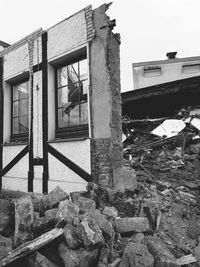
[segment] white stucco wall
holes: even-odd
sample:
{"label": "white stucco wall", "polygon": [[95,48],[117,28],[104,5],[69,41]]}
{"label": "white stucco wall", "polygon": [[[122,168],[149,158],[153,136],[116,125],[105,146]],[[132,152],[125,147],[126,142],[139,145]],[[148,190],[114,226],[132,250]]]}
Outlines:
{"label": "white stucco wall", "polygon": [[85,17],[85,12],[84,10],[80,12],[57,24],[48,30],[48,60],[50,60],[69,51],[74,48],[86,42],[87,40],[86,22]]}
{"label": "white stucco wall", "polygon": [[34,42],[33,60],[33,64],[36,65],[42,62],[42,38],[43,37],[39,36],[38,37]]}
{"label": "white stucco wall", "polygon": [[28,43],[25,44],[17,48],[5,55],[4,60],[4,78],[5,80],[9,79],[13,77],[21,74],[27,70],[28,70],[29,64]]}
{"label": "white stucco wall", "polygon": [[38,157],[41,158],[43,157],[42,144],[42,71],[40,71],[35,73],[34,72],[33,85],[33,154],[36,159]]}
{"label": "white stucco wall", "polygon": [[144,70],[144,66],[134,67],[133,70],[133,79],[134,89],[136,89],[155,85],[169,82],[173,81],[192,77],[200,75],[200,68],[197,68],[196,71],[187,72],[183,72],[182,67],[183,65],[200,64],[200,60],[195,60],[186,62],[188,61],[174,63],[158,64],[152,65],[154,64],[146,66],[148,67],[153,66],[160,66],[162,70],[161,71],[161,75],[152,76],[146,75],[145,77]]}
{"label": "white stucco wall", "polygon": [[11,128],[11,88],[10,84],[6,83],[4,83],[4,116],[3,121],[4,125],[3,130],[3,143],[8,143],[10,142]]}
{"label": "white stucco wall", "polygon": [[[75,173],[59,161],[51,155],[49,153],[49,185],[50,187],[56,184],[62,186],[66,188],[67,192],[74,191],[78,190],[78,188],[81,190],[85,190],[86,182],[80,177]],[[83,169],[90,174],[91,173],[90,158],[90,141],[88,138],[87,140],[66,142],[54,143],[49,144],[65,156],[71,160]]]}
{"label": "white stucco wall", "polygon": [[[3,176],[2,181],[2,188],[4,189],[13,190],[17,190],[26,192],[27,191],[28,183],[27,176],[28,178],[28,154],[26,154],[10,171]],[[22,149],[26,146],[24,145],[16,145],[12,146],[4,146],[3,149],[3,167],[5,167]]]}

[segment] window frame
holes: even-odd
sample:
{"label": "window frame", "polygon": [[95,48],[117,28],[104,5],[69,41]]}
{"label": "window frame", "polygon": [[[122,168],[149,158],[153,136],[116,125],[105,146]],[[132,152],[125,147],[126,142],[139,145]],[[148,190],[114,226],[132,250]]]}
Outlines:
{"label": "window frame", "polygon": [[[13,119],[15,118],[14,116],[13,103],[16,102],[13,98],[14,98],[14,87],[24,83],[27,82],[28,82],[28,86],[29,85],[29,77],[27,78],[25,78],[11,84],[11,119],[10,117],[11,129],[10,142],[19,142],[24,143],[28,142],[29,132],[30,131],[29,126],[29,101],[28,102],[28,131],[26,132],[15,134],[17,133],[13,133]],[[29,100],[29,94],[28,96],[28,98],[25,98]],[[31,89],[28,87],[28,91],[29,90]]]}
{"label": "window frame", "polygon": [[[58,103],[58,81],[57,77],[58,71],[60,68],[65,67],[71,64],[73,64],[80,61],[86,59],[87,61],[87,54],[85,53],[81,54],[83,55],[79,55],[75,57],[71,60],[67,60],[62,63],[63,64],[56,65],[54,69],[55,85],[55,138],[62,139],[84,138],[82,137],[86,138],[89,137],[89,123],[88,118],[89,120],[89,114],[88,115],[87,124],[84,124],[72,126],[62,127],[58,127],[58,108],[59,110]],[[88,91],[87,93],[87,104],[88,102]],[[89,109],[88,112],[89,113]]]}

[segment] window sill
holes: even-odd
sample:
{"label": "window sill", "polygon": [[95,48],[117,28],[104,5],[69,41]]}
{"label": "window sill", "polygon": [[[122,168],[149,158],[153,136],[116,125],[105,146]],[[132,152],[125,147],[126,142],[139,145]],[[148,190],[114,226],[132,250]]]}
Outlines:
{"label": "window sill", "polygon": [[46,143],[52,144],[50,143],[54,143],[69,142],[73,142],[84,141],[90,139],[89,137],[81,137],[79,138],[65,138],[59,139],[59,138],[52,140],[51,140]]}
{"label": "window sill", "polygon": [[11,143],[6,143],[2,144],[3,147],[10,146],[23,146],[21,145],[25,146],[28,145],[28,142],[18,142],[20,143],[14,142],[9,142]]}
{"label": "window sill", "polygon": [[79,138],[85,138],[85,139],[89,138],[89,131],[88,124],[84,124],[86,125],[76,126],[72,126],[70,127],[57,129],[55,133],[56,135],[56,140],[59,139],[71,139],[73,140]]}

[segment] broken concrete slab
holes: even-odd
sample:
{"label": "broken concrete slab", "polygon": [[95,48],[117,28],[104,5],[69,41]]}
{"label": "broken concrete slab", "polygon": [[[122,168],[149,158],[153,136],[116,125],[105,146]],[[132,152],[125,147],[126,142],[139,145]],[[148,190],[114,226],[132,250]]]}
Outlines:
{"label": "broken concrete slab", "polygon": [[54,208],[58,206],[60,201],[62,201],[68,199],[69,199],[69,195],[58,186],[57,186],[48,194],[44,196],[43,195],[42,203],[44,210],[46,210]]}
{"label": "broken concrete slab", "polygon": [[75,206],[76,204],[79,208],[79,212],[82,213],[86,213],[91,211],[91,212],[95,210],[96,206],[95,201],[89,198],[83,197],[81,196],[74,200]]}
{"label": "broken concrete slab", "polygon": [[14,219],[13,212],[14,208],[12,203],[8,200],[4,199],[0,199],[0,234],[5,236],[9,236],[9,235],[14,227],[14,223],[13,225]]}
{"label": "broken concrete slab", "polygon": [[123,192],[128,191],[134,191],[137,187],[137,183],[136,174],[133,168],[123,166],[123,167],[115,169],[114,169],[113,173],[114,189],[117,191]]}
{"label": "broken concrete slab", "polygon": [[43,255],[37,251],[33,253],[29,256],[28,256],[26,260],[29,267],[59,267],[58,265],[52,262]]}
{"label": "broken concrete slab", "polygon": [[142,243],[145,237],[143,233],[138,233],[136,234],[131,237],[131,241],[135,243]]}
{"label": "broken concrete slab", "polygon": [[59,237],[64,233],[63,229],[58,229],[56,228],[42,235],[31,241],[26,242],[21,245],[17,248],[13,250],[12,251],[8,256],[3,258],[0,262],[0,267],[2,267],[24,257],[37,250],[54,240]]}
{"label": "broken concrete slab", "polygon": [[12,249],[12,238],[7,238],[3,236],[0,235],[0,259],[2,259],[2,258],[7,256]]}
{"label": "broken concrete slab", "polygon": [[108,219],[116,219],[118,216],[118,210],[114,207],[107,206],[103,209],[102,214],[104,214],[107,218]]}
{"label": "broken concrete slab", "polygon": [[105,215],[102,214],[97,210],[94,211],[88,214],[89,217],[95,220],[96,224],[100,227],[100,229],[110,237],[114,236],[114,231],[112,223],[107,220]]}
{"label": "broken concrete slab", "polygon": [[78,227],[80,231],[83,242],[87,249],[88,248],[89,248],[96,245],[100,245],[104,244],[105,241],[100,228],[94,219],[90,218],[91,217],[88,217],[84,218]]}
{"label": "broken concrete slab", "polygon": [[32,228],[34,221],[34,212],[32,200],[30,196],[29,195],[25,195],[15,201],[15,224],[14,243],[14,247],[18,246],[26,241],[31,240],[34,238],[33,231],[32,233]]}
{"label": "broken concrete slab", "polygon": [[56,220],[57,218],[58,222],[70,223],[72,224],[74,220],[75,217],[78,217],[79,213],[79,208],[71,201],[67,199],[65,200],[60,202],[59,204],[58,211],[56,215]]}
{"label": "broken concrete slab", "polygon": [[66,247],[66,246],[63,242],[59,245],[59,249],[58,250],[61,257],[65,265],[65,267],[83,267],[87,266],[88,267],[92,267],[97,265],[97,260],[99,249],[95,249],[90,251],[84,250],[86,249],[81,248],[78,250],[72,250]]}
{"label": "broken concrete slab", "polygon": [[149,253],[147,246],[143,244],[138,244],[131,242],[126,246],[123,256],[123,259],[127,259],[128,262],[130,267],[140,266],[143,267],[153,267],[154,265],[154,260],[153,256]]}
{"label": "broken concrete slab", "polygon": [[149,227],[149,222],[147,218],[145,217],[133,217],[129,218],[128,217],[124,218],[119,218],[115,220],[116,231],[119,233],[135,232],[136,233],[144,232],[148,232],[150,228]]}
{"label": "broken concrete slab", "polygon": [[171,267],[175,267],[179,266],[176,262],[176,260],[174,256],[169,250],[165,244],[159,237],[154,236],[149,236],[147,240],[147,245],[150,252],[154,257],[155,261],[155,267],[165,267],[166,265]]}
{"label": "broken concrete slab", "polygon": [[77,229],[77,228],[72,225],[68,223],[64,228],[63,231],[64,229],[64,238],[69,248],[74,249],[76,249],[81,243],[81,239],[80,241],[78,236]]}

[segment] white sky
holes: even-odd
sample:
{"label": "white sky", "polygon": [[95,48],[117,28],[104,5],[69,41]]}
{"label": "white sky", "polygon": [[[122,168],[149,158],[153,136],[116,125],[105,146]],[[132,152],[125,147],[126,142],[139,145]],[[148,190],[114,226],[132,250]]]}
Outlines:
{"label": "white sky", "polygon": [[[114,31],[121,33],[121,81],[122,91],[133,90],[132,74],[131,63],[136,62],[165,59],[166,52],[173,51],[178,51],[178,57],[200,56],[200,0],[113,0],[113,3],[107,13],[111,19],[115,18],[117,22],[117,26]],[[28,34],[41,27],[45,30],[88,5],[92,3],[93,9],[106,2],[111,2],[107,0],[0,0],[0,8],[1,12],[0,19],[0,40],[7,42],[11,44],[26,36]]]}

